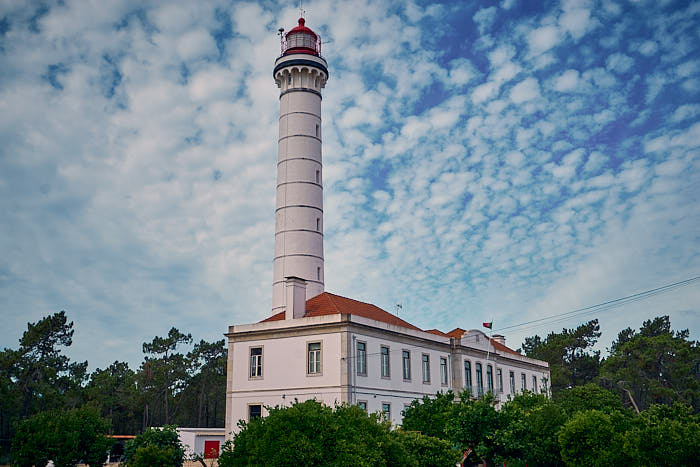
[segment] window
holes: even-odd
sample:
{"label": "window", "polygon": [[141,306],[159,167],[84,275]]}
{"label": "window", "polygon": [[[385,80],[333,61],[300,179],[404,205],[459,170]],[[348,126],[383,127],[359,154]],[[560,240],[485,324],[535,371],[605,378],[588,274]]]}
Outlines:
{"label": "window", "polygon": [[315,179],[316,183],[320,183],[320,171],[318,170],[316,170],[315,175]]}
{"label": "window", "polygon": [[290,85],[292,84],[292,78],[291,74],[288,74],[287,77],[287,84]]}
{"label": "window", "polygon": [[317,123],[315,126],[315,134],[317,138],[320,137],[320,127]]}
{"label": "window", "polygon": [[430,366],[429,355],[423,353],[422,358],[422,378],[424,383],[429,383],[430,381]]}
{"label": "window", "polygon": [[448,377],[447,358],[445,357],[440,357],[440,366],[441,384],[443,385],[447,385],[448,383]]}
{"label": "window", "polygon": [[315,80],[315,87],[318,88],[319,86],[319,77],[316,77]]}
{"label": "window", "polygon": [[469,361],[465,360],[464,363],[465,385],[466,391],[467,389],[469,396],[473,395],[472,386],[472,384],[471,365]]}
{"label": "window", "polygon": [[493,370],[491,365],[487,365],[487,383],[488,391],[489,393],[493,393],[494,386],[493,385]]}
{"label": "window", "polygon": [[477,393],[478,397],[483,395],[483,386],[482,367],[481,363],[476,363],[475,366],[476,373]]}
{"label": "window", "polygon": [[249,374],[250,378],[262,378],[263,352],[262,347],[251,347],[250,350],[250,372]]}
{"label": "window", "polygon": [[366,375],[367,373],[366,346],[366,342],[357,342],[356,347],[357,370],[357,374],[362,375]]}
{"label": "window", "polygon": [[319,267],[317,267],[317,280],[321,281],[321,268]]}
{"label": "window", "polygon": [[411,378],[411,369],[410,352],[405,350],[402,353],[403,378],[405,380],[410,380]]}
{"label": "window", "polygon": [[260,404],[252,404],[248,406],[248,420],[251,421],[255,419],[260,418],[262,415],[262,405]]}
{"label": "window", "polygon": [[515,393],[515,385],[514,372],[510,370],[509,375],[510,388],[510,392],[513,396]]}
{"label": "window", "polygon": [[316,231],[320,231],[320,218],[316,218]]}
{"label": "window", "polygon": [[391,404],[383,401],[382,406],[382,414],[385,418],[386,420],[390,420],[391,418]]}
{"label": "window", "polygon": [[537,393],[538,391],[537,381],[537,377],[533,375],[532,378],[532,389],[534,393]]}
{"label": "window", "polygon": [[498,393],[503,393],[503,384],[502,371],[499,367],[496,371],[497,377],[497,387]]}
{"label": "window", "polygon": [[523,372],[521,375],[521,390],[524,391],[527,389],[526,382],[526,376]]}
{"label": "window", "polygon": [[389,354],[389,348],[385,346],[381,346],[380,352],[381,356],[381,377],[386,378],[390,377]]}
{"label": "window", "polygon": [[357,405],[363,410],[366,412],[367,410],[367,402],[365,401],[358,401]]}
{"label": "window", "polygon": [[321,342],[316,342],[307,344],[308,352],[308,366],[307,370],[308,374],[321,374]]}

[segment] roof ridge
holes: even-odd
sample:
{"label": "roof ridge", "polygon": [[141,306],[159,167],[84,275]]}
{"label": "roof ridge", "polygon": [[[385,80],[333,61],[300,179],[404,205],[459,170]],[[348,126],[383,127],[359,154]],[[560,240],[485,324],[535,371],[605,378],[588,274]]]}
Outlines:
{"label": "roof ridge", "polygon": [[338,314],[342,314],[342,313],[332,298],[335,295],[333,294],[328,292],[324,292],[328,297],[329,302],[331,303]]}

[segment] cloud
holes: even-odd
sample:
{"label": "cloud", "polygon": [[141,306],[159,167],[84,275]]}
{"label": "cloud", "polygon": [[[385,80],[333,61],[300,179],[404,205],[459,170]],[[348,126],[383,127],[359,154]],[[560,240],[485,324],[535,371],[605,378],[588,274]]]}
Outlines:
{"label": "cloud", "polygon": [[540,90],[538,81],[534,78],[530,77],[513,86],[510,92],[510,99],[516,104],[520,104],[540,97]]}
{"label": "cloud", "polygon": [[[307,24],[321,34],[330,75],[322,100],[325,268],[326,290],[386,307],[401,301],[406,319],[421,327],[466,327],[475,316],[492,313],[496,322],[512,324],[608,299],[687,276],[700,267],[696,247],[699,111],[691,98],[700,78],[692,40],[696,7],[644,6],[566,2],[524,12],[522,2],[432,5],[334,1],[307,5]],[[299,16],[292,4],[172,1],[162,4],[61,2],[36,19],[33,5],[16,3],[2,10],[9,26],[0,33],[0,207],[6,218],[0,226],[0,300],[6,309],[1,345],[14,347],[24,325],[52,311],[65,308],[77,326],[73,355],[100,367],[111,362],[117,345],[122,359],[136,365],[142,358],[138,345],[173,326],[210,340],[219,339],[228,325],[258,321],[269,315],[280,97],[270,73],[279,51],[278,27],[293,28]],[[660,303],[644,303],[605,322],[611,333],[637,318],[697,309],[695,294],[677,294]],[[522,336],[551,330],[543,326],[507,336],[515,347]],[[481,30],[464,29],[462,18],[473,18]]]}
{"label": "cloud", "polygon": [[576,90],[579,84],[579,72],[576,70],[571,69],[567,70],[556,78],[554,83],[554,87],[557,91],[564,92]]}
{"label": "cloud", "polygon": [[608,70],[616,72],[621,74],[626,72],[634,65],[634,60],[630,57],[624,54],[620,53],[616,53],[609,56],[606,62],[606,66]]}
{"label": "cloud", "polygon": [[533,30],[529,33],[527,38],[530,50],[532,54],[537,55],[549,50],[559,43],[560,39],[560,34],[559,29],[554,26],[548,25]]}

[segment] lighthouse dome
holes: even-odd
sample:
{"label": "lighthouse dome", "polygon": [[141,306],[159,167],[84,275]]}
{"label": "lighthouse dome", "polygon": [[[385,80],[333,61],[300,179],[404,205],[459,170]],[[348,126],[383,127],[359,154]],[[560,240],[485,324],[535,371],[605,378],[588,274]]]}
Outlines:
{"label": "lighthouse dome", "polygon": [[305,22],[304,18],[299,18],[298,25],[284,35],[282,50],[283,55],[286,55],[299,53],[320,56],[321,52],[321,38],[312,30],[305,26]]}

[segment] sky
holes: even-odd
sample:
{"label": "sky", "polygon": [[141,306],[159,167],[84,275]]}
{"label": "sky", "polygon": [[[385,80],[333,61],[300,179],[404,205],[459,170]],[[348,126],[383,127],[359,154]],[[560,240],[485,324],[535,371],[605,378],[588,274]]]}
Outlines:
{"label": "sky", "polygon": [[[330,76],[323,93],[325,290],[394,311],[401,304],[400,317],[424,329],[481,328],[482,321],[494,321],[494,331],[700,276],[700,1],[631,0],[406,2],[333,0],[304,2],[306,25],[321,35]],[[270,316],[279,97],[271,72],[280,47],[277,29],[294,27],[300,14],[297,2],[70,0],[54,2],[0,0],[0,347],[16,348],[27,323],[64,309],[76,330],[68,355],[96,369],[119,359],[135,367],[144,359],[140,346],[174,327],[208,341],[222,339],[229,325],[252,323]],[[692,339],[700,339],[700,281],[594,314],[504,329],[507,345],[517,349],[525,337],[570,328],[596,317],[601,321],[601,351],[627,326],[638,328],[644,320],[668,314],[674,329],[690,329]]]}

